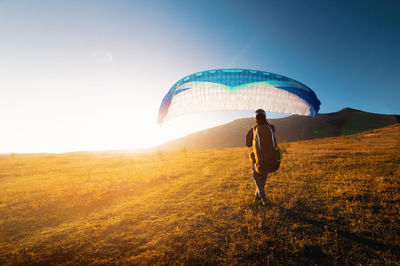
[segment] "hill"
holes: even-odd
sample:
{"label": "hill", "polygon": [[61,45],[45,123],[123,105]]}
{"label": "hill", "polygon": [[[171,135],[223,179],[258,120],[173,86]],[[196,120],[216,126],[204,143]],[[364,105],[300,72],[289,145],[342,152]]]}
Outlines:
{"label": "hill", "polygon": [[[295,115],[280,119],[268,119],[276,127],[276,136],[278,142],[290,142],[294,141],[339,136],[358,133],[364,131],[388,126],[400,122],[400,115],[387,115],[370,113],[349,108],[345,108],[337,112],[324,114],[320,114],[316,117],[299,116]],[[214,148],[241,147],[245,145],[245,136],[250,127],[254,124],[254,118],[244,118],[216,127],[204,130],[166,143],[160,146],[161,149],[180,149],[184,147],[189,148]]]}
{"label": "hill", "polygon": [[400,179],[400,123],[388,127],[352,135],[282,144],[286,150],[280,171],[270,175],[266,185],[269,205],[262,207],[253,202],[254,185],[249,167],[246,148],[236,148],[179,152],[159,152],[139,155],[124,153],[78,153],[41,156],[19,156],[0,158],[0,264],[13,265],[36,265],[61,264],[65,265],[108,264],[227,264],[255,265],[264,264],[398,264],[400,260]]}

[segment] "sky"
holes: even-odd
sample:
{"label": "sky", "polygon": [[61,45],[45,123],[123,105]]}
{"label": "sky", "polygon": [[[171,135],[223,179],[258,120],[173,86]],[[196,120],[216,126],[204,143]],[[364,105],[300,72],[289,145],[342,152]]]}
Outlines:
{"label": "sky", "polygon": [[[335,112],[345,107],[386,114],[400,114],[400,90],[399,86],[400,68],[400,1],[377,1],[270,0],[185,1],[181,0],[159,1],[74,1],[37,1],[0,0],[0,153],[28,153],[45,152],[54,153],[74,151],[128,149],[156,146],[165,141],[240,118],[252,116],[252,111],[199,113],[178,118],[161,128],[156,123],[159,106],[164,95],[175,82],[192,73],[210,69],[227,68],[243,68],[261,70],[281,74],[302,82],[314,90],[321,102],[320,113]],[[269,118],[280,117],[284,114],[268,114]]]}

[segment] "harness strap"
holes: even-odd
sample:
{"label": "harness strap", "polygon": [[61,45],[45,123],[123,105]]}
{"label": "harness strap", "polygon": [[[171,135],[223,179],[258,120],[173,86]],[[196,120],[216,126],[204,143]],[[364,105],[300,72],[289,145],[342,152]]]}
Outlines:
{"label": "harness strap", "polygon": [[269,130],[270,128],[272,140],[274,151],[276,148],[276,144],[274,139],[274,135],[273,131],[269,125],[268,126]]}
{"label": "harness strap", "polygon": [[257,141],[260,151],[262,150],[261,147],[260,139],[258,129],[258,125],[256,128]]}

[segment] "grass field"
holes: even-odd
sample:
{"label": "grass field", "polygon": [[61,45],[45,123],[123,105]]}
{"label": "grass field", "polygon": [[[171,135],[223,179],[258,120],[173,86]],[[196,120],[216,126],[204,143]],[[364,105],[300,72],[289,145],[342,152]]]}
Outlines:
{"label": "grass field", "polygon": [[35,264],[220,264],[400,264],[400,123],[389,127],[348,136],[282,144],[285,151],[281,169],[270,176],[267,182],[268,206],[260,206],[253,202],[254,187],[246,148],[168,152],[159,151],[150,154],[116,153],[79,153],[33,156],[16,154],[0,156],[0,264],[22,265]]}

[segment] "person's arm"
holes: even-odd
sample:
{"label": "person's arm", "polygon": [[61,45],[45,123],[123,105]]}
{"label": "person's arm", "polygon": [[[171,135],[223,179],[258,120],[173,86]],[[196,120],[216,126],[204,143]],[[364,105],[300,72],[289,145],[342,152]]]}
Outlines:
{"label": "person's arm", "polygon": [[246,146],[248,147],[252,147],[253,133],[253,129],[251,128],[248,132],[246,136]]}

